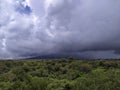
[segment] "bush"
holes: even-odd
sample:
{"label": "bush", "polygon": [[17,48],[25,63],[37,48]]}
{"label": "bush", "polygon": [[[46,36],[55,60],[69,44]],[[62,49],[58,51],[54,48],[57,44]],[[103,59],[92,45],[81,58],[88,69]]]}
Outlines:
{"label": "bush", "polygon": [[87,63],[83,63],[85,64],[81,64],[79,68],[81,72],[86,72],[87,73],[91,71],[92,69],[92,65],[91,65]]}
{"label": "bush", "polygon": [[31,79],[30,86],[29,90],[47,90],[48,82],[48,80],[44,78],[41,78],[35,77]]}

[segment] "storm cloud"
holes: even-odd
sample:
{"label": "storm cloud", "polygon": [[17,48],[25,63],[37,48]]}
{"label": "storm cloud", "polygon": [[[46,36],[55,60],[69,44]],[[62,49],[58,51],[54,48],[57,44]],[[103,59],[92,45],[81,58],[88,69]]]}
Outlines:
{"label": "storm cloud", "polygon": [[54,56],[72,56],[82,58],[120,58],[120,4],[120,0],[66,0],[1,0],[0,3],[0,58],[2,59],[13,58],[24,58],[40,56],[46,56],[46,57],[51,55]]}

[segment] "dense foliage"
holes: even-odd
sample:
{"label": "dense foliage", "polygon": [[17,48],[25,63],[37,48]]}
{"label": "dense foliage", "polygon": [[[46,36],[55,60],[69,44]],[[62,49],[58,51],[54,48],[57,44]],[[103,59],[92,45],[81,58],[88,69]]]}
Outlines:
{"label": "dense foliage", "polygon": [[75,60],[71,58],[67,59],[51,60],[11,60],[5,61],[1,60],[0,63],[0,90],[120,90],[120,60]]}

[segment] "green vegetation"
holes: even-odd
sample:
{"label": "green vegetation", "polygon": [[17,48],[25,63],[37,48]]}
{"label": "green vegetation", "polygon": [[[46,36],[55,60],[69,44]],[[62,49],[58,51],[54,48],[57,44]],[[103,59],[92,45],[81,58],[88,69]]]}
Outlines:
{"label": "green vegetation", "polygon": [[120,90],[120,60],[75,60],[71,58],[67,59],[51,60],[11,60],[5,61],[1,60],[0,63],[0,90]]}

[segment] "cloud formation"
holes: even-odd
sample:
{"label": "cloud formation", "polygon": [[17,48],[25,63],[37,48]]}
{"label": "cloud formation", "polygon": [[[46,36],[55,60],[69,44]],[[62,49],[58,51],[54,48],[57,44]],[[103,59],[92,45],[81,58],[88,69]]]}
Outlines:
{"label": "cloud formation", "polygon": [[119,51],[120,53],[120,24],[119,26],[120,20],[120,1],[118,0],[99,0],[101,1],[93,0],[75,0],[77,1],[71,0],[25,0],[4,0],[0,2],[0,52],[0,57],[1,59],[12,58],[24,58],[38,56],[46,56],[46,57],[51,55],[60,56],[73,56],[83,58],[120,58]]}

